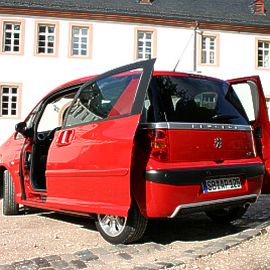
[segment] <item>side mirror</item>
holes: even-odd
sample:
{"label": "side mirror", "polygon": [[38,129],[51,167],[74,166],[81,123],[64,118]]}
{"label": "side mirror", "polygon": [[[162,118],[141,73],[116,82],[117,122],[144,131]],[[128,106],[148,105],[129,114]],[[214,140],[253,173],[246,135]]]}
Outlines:
{"label": "side mirror", "polygon": [[25,129],[26,127],[26,123],[25,122],[21,122],[15,125],[15,130],[20,133],[23,134],[24,134]]}
{"label": "side mirror", "polygon": [[15,125],[15,130],[19,133],[23,135],[25,137],[32,137],[33,135],[33,129],[31,128],[27,128],[26,126],[26,122],[21,122]]}

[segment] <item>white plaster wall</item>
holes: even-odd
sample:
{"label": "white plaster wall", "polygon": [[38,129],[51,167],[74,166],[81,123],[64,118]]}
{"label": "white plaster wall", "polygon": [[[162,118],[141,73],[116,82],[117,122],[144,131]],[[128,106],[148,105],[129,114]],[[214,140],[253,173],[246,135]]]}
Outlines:
{"label": "white plaster wall", "polygon": [[[194,31],[190,29],[160,26],[116,23],[93,21],[85,21],[73,20],[74,23],[91,23],[93,28],[92,58],[88,59],[68,58],[69,24],[72,20],[25,17],[25,35],[24,56],[0,55],[0,83],[7,82],[18,83],[22,83],[22,114],[21,119],[10,120],[0,119],[0,144],[4,141],[14,129],[14,124],[24,119],[33,107],[43,96],[56,87],[68,81],[81,77],[101,73],[105,71],[116,67],[134,62],[135,28],[144,28],[155,29],[157,34],[157,61],[154,69],[163,70],[173,70],[179,58],[180,60],[177,71],[193,71],[193,37]],[[234,77],[238,77],[257,74],[261,76],[266,95],[270,95],[270,80],[269,71],[260,71],[255,69],[255,38],[260,36],[242,33],[223,33],[217,32],[220,36],[220,65],[217,67],[212,67],[198,66],[198,70],[204,74],[226,79]],[[35,36],[35,21],[58,21],[60,30],[58,57],[46,57],[34,56]],[[6,16],[0,16],[0,18],[6,18]]]}
{"label": "white plaster wall", "polygon": [[[93,21],[87,22],[92,24],[93,28],[92,59],[88,59],[68,58],[69,29],[69,24],[72,20],[62,20],[42,18],[34,18],[24,17],[25,21],[25,30],[24,55],[20,56],[4,55],[0,55],[0,63],[1,67],[0,78],[0,82],[22,83],[22,113],[20,119],[0,119],[0,144],[6,139],[14,129],[14,125],[18,122],[24,119],[36,103],[51,90],[60,85],[71,80],[90,75],[98,74],[116,67],[134,62],[135,28],[144,28],[155,29],[157,32],[157,57],[156,68],[160,70],[173,70],[178,58],[182,55],[180,66],[189,71],[192,67],[190,60],[192,56],[193,41],[187,44],[192,34],[192,30],[188,30],[171,27],[163,27],[147,26],[135,24],[109,23]],[[34,55],[35,37],[35,21],[44,21],[59,22],[59,44],[58,57],[43,57]],[[73,23],[87,23],[84,21],[74,20]],[[187,47],[184,54],[182,50]]]}
{"label": "white plaster wall", "polygon": [[234,78],[250,76],[255,75],[259,75],[261,79],[264,89],[265,95],[270,95],[270,81],[269,70],[262,70],[256,68],[256,38],[264,38],[270,39],[270,35],[257,35],[248,33],[212,32],[220,34],[220,57],[219,66],[215,67],[206,66],[198,65],[198,70],[205,74],[217,77],[224,79],[230,79]]}

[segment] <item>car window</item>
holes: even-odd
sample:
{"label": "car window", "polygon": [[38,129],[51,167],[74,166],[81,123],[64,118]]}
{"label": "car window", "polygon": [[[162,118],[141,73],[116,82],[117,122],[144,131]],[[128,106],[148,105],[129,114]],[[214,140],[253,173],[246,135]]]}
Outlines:
{"label": "car window", "polygon": [[201,108],[204,108],[212,110],[216,108],[217,104],[217,100],[218,96],[217,93],[213,92],[204,92],[199,94],[194,97],[194,100],[197,106]]}
{"label": "car window", "polygon": [[173,122],[210,123],[239,124],[248,125],[248,119],[245,110],[234,90],[228,83],[218,80],[203,78],[199,78],[191,76],[156,76],[151,80],[148,95],[148,100],[145,101],[145,111],[147,111],[147,122],[162,122],[166,121]]}
{"label": "car window", "polygon": [[113,117],[126,115],[131,113],[132,107],[142,72],[137,70],[136,72],[123,73],[101,79],[94,82],[82,88],[79,95],[68,112],[67,118],[65,126],[71,126],[78,125],[111,118]]}
{"label": "car window", "polygon": [[256,84],[252,81],[248,81],[248,82],[233,84],[232,86],[245,110],[249,119],[249,121],[253,121],[256,120],[258,114],[259,108],[259,97]]}
{"label": "car window", "polygon": [[71,103],[74,98],[76,91],[72,92],[74,93],[65,94],[59,97],[59,96],[47,103],[43,111],[43,113],[39,121],[37,128],[37,132],[40,132],[52,130],[58,127],[61,127],[67,110]]}

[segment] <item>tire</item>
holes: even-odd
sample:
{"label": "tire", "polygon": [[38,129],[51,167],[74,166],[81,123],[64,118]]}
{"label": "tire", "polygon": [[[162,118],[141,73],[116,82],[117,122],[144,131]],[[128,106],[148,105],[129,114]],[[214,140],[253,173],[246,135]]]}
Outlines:
{"label": "tire", "polygon": [[222,224],[223,223],[229,223],[243,216],[246,212],[249,206],[243,207],[245,206],[238,206],[234,207],[229,207],[221,209],[211,210],[213,211],[207,211],[205,212],[207,216],[213,220],[214,222]]}
{"label": "tire", "polygon": [[16,203],[15,196],[15,190],[13,181],[11,176],[9,172],[6,170],[5,172],[4,170],[3,185],[3,215],[17,215],[19,212],[19,204]]}
{"label": "tire", "polygon": [[96,221],[96,226],[99,232],[105,240],[113,244],[126,244],[135,242],[139,240],[143,235],[146,229],[147,225],[148,219],[142,216],[139,210],[137,205],[134,203],[131,208],[129,212],[128,217],[123,217],[108,215],[104,215],[98,214]]}

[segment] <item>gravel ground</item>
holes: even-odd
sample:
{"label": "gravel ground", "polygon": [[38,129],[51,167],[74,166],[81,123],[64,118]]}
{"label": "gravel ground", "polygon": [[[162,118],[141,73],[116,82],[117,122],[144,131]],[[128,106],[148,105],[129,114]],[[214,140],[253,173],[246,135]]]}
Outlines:
{"label": "gravel ground", "polygon": [[197,270],[262,270],[270,270],[270,226],[265,229],[263,236],[256,237],[237,246],[224,251],[219,252],[213,255],[201,258],[198,259],[182,266],[174,269]]}
{"label": "gravel ground", "polygon": [[[76,223],[77,221],[76,217],[58,215],[50,212],[40,212],[36,211],[36,213],[32,211],[26,215],[12,216],[0,216],[0,265],[10,263],[15,261],[27,259],[40,256],[52,255],[65,252],[70,253],[90,247],[110,246],[99,235],[95,228],[93,221],[85,218],[80,220],[80,223]],[[2,206],[2,201],[0,201],[0,210]]]}
{"label": "gravel ground", "polygon": [[[270,269],[270,196],[261,196],[256,204],[251,206],[244,216],[230,225],[218,225],[214,223],[202,213],[184,216],[178,219],[158,220],[151,221],[141,242],[127,246],[114,246],[104,241],[95,228],[93,220],[86,218],[68,216],[51,212],[41,212],[37,210],[16,216],[7,217],[0,214],[0,270],[36,270],[38,265],[45,262],[50,266],[50,270],[83,269],[100,270],[125,270],[129,269],[136,270],[179,269],[202,270],[232,270],[249,270]],[[3,203],[0,199],[0,210]],[[249,241],[246,240],[257,235]]]}

